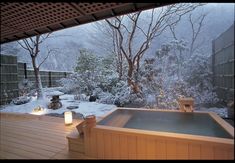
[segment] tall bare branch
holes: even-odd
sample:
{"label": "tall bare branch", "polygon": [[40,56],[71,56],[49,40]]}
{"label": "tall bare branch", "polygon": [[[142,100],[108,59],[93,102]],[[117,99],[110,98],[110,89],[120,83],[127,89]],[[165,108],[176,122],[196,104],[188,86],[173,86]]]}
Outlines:
{"label": "tall bare branch", "polygon": [[58,50],[58,48],[54,49],[49,49],[47,46],[47,54],[45,58],[44,56],[44,58],[38,66],[39,69],[40,67],[47,59],[51,54],[53,52],[57,52]]}
{"label": "tall bare branch", "polygon": [[[120,52],[125,58],[128,63],[128,76],[127,78],[129,86],[131,86],[134,92],[136,93],[140,91],[137,79],[134,79],[133,76],[138,76],[140,63],[145,53],[149,47],[153,39],[160,35],[168,28],[173,32],[176,25],[181,19],[181,17],[190,12],[202,5],[200,4],[181,3],[183,4],[175,4],[160,8],[161,9],[152,9],[146,23],[144,25],[145,27],[141,26],[139,22],[139,17],[140,19],[141,12],[137,12],[133,14],[129,14],[126,16],[119,17],[115,17],[111,19],[107,19],[105,20],[108,25],[111,29],[116,32],[112,39],[113,39],[114,51],[118,51],[114,48],[120,49]],[[144,38],[136,44],[135,39],[138,32],[138,37],[141,33],[144,37]],[[135,72],[138,75],[134,75]],[[177,37],[174,35],[175,39]],[[197,32],[194,34],[197,35]]]}
{"label": "tall bare branch", "polygon": [[32,37],[28,39],[23,39],[21,43],[21,41],[18,41],[18,44],[30,54],[33,68],[34,70],[35,80],[35,84],[38,97],[39,98],[43,98],[42,85],[40,77],[39,69],[41,66],[46,60],[49,57],[50,53],[54,50],[48,50],[48,54],[47,55],[38,66],[36,60],[39,54],[40,50],[40,44],[44,42],[49,37],[51,33],[49,33],[44,36],[42,35],[38,35],[34,37]]}
{"label": "tall bare branch", "polygon": [[[201,15],[195,20],[193,20],[192,15],[191,13],[189,16],[189,20],[191,27],[192,33],[192,37],[190,47],[190,54],[192,55],[194,53],[195,49],[195,43],[198,37],[199,32],[200,33],[202,26],[202,24],[206,16],[206,14]],[[197,24],[197,28],[196,26]]]}

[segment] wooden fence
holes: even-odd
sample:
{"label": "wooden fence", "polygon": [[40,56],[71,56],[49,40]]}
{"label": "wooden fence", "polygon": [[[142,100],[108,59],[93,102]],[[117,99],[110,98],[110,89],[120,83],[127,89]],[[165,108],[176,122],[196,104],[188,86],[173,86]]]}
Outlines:
{"label": "wooden fence", "polygon": [[[23,63],[17,62],[17,58],[18,57],[14,56],[1,55],[1,96],[0,105],[2,105],[8,103],[14,98],[19,96],[18,83],[24,79],[28,79],[30,81],[34,84],[35,82],[34,71],[31,69],[27,69],[27,67],[26,63]],[[59,86],[59,83],[57,82],[59,79],[67,77],[68,74],[71,74],[71,72],[67,72],[49,71],[40,71],[40,74],[42,82],[43,87],[54,87]]]}
{"label": "wooden fence", "polygon": [[[49,71],[40,71],[40,74],[42,82],[43,87],[54,87],[59,86],[57,81],[62,78],[68,77],[66,76],[69,74],[71,74],[71,72],[67,72]],[[35,78],[33,69],[27,69],[26,71],[25,66],[27,64],[23,63],[18,63],[18,81],[20,81],[26,78],[34,84],[35,82]]]}
{"label": "wooden fence", "polygon": [[222,100],[220,101],[226,102],[230,99],[234,99],[234,23],[230,28],[223,33],[212,42],[212,63],[213,79],[213,83],[216,88],[216,90],[218,97]]}
{"label": "wooden fence", "polygon": [[7,103],[12,99],[16,97],[18,97],[18,71],[17,58],[14,56],[7,56],[1,55],[1,66],[0,64],[1,70],[1,81],[0,85],[1,87],[0,92],[1,90],[0,101],[0,105]]}

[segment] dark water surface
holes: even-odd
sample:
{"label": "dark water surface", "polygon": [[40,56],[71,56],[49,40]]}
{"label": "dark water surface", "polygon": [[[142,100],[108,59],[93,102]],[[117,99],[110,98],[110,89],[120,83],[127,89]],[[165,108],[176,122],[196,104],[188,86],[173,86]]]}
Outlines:
{"label": "dark water surface", "polygon": [[224,129],[207,113],[192,113],[172,112],[150,111],[134,110],[118,109],[97,124],[104,125],[110,122],[115,116],[132,115],[128,122],[124,126],[124,128],[140,129],[145,130],[159,131],[177,133],[189,134],[196,135],[209,136],[223,138],[232,138],[232,136]]}

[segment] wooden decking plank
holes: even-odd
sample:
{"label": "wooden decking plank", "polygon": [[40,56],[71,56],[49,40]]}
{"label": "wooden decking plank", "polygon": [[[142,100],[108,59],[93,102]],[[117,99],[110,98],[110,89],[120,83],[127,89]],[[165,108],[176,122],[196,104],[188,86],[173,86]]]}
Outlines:
{"label": "wooden decking plank", "polygon": [[30,152],[46,157],[50,157],[56,153],[54,152],[46,151],[38,148],[34,148],[29,146],[25,144],[25,145],[12,142],[8,141],[1,141],[0,145],[7,146],[9,146],[11,148],[16,148],[24,150]]}
{"label": "wooden decking plank", "polygon": [[[64,137],[54,137],[54,139],[48,138],[47,136],[43,137],[42,136],[30,133],[23,132],[9,131],[8,132],[4,132],[3,135],[5,134],[12,135],[17,134],[19,138],[20,137],[24,137],[33,139],[37,139],[38,140],[50,142],[57,143],[61,145],[65,145],[66,143],[66,138]],[[59,139],[56,139],[57,138]]]}
{"label": "wooden decking plank", "polygon": [[19,139],[14,138],[3,136],[1,138],[2,141],[11,142],[16,143],[14,144],[19,144],[26,145],[31,147],[40,149],[51,152],[58,152],[62,149],[60,149],[53,147],[50,146],[46,144],[40,144],[36,142],[28,140],[28,139],[24,141],[25,140]]}
{"label": "wooden decking plank", "polygon": [[[64,127],[67,131],[67,129],[70,130],[74,128],[77,124],[81,122],[81,120],[74,119],[73,122],[73,124],[69,126],[65,126],[64,123],[64,119],[59,117],[45,116],[39,116],[39,117],[35,115],[25,115],[18,114],[17,117],[14,113],[12,116],[6,116],[4,112],[4,116],[2,115],[3,113],[0,113],[0,115],[1,119],[5,121],[9,120],[10,122],[17,121],[18,121],[24,124],[24,123],[28,124],[29,120],[32,123],[38,123],[39,120],[40,122],[40,124],[44,124],[46,125],[48,124],[54,126],[59,126]],[[27,116],[30,116],[31,118],[27,118]],[[23,118],[17,118],[19,117],[25,117]],[[35,117],[33,119],[31,116]]]}
{"label": "wooden decking plank", "polygon": [[74,121],[74,124],[70,126],[65,126],[63,118],[43,116],[39,116],[23,114],[7,113],[0,113],[0,134],[1,138],[0,145],[0,158],[3,159],[49,159],[47,158],[56,159],[87,159],[90,158],[81,153],[74,152],[68,151],[68,148],[66,136],[71,132],[80,121]]}
{"label": "wooden decking plank", "polygon": [[20,135],[13,136],[9,134],[6,134],[2,136],[10,137],[14,137],[15,139],[19,139],[23,141],[27,141],[25,142],[30,141],[32,142],[30,143],[34,143],[43,144],[56,148],[59,148],[60,150],[61,146],[65,146],[65,144],[61,145],[62,144],[58,144],[54,142],[48,142],[44,140],[38,140],[30,137],[18,136]]}
{"label": "wooden decking plank", "polygon": [[35,134],[37,133],[41,135],[46,135],[56,137],[64,137],[62,136],[66,135],[66,133],[62,134],[63,133],[59,134],[55,132],[52,133],[52,130],[51,132],[43,130],[44,129],[39,130],[37,129],[33,129],[25,127],[22,127],[21,125],[21,127],[4,125],[1,130],[4,132],[9,132],[10,130],[14,132],[32,132],[30,133],[34,132]]}
{"label": "wooden decking plank", "polygon": [[[72,130],[68,127],[60,124],[55,125],[53,124],[48,123],[50,124],[46,123],[46,124],[40,121],[36,121],[32,122],[33,121],[30,121],[26,122],[18,122],[18,125],[21,126],[35,127],[40,128],[46,128],[44,129],[49,130],[54,129],[52,130],[61,129],[57,131],[63,132],[61,131],[68,131]],[[4,120],[3,123],[14,123],[16,122]]]}
{"label": "wooden decking plank", "polygon": [[17,148],[16,147],[12,148],[6,145],[2,145],[1,143],[1,150],[9,153],[15,154],[19,156],[22,156],[22,158],[31,159],[42,159],[44,158],[45,160],[45,157],[42,156],[34,153],[30,152]]}
{"label": "wooden decking plank", "polygon": [[[50,133],[51,133],[52,130],[53,132],[54,133],[63,135],[64,134],[68,134],[69,132],[70,131],[66,131],[61,129],[53,128],[54,127],[49,128],[48,126],[40,127],[36,125],[38,124],[33,125],[35,124],[25,125],[23,125],[19,123],[18,125],[17,123],[17,127],[29,128],[30,129],[39,131],[40,130],[46,131]],[[11,126],[15,125],[15,123],[9,122],[4,122],[0,125]]]}
{"label": "wooden decking plank", "polygon": [[60,152],[59,152],[52,157],[50,158],[53,159],[93,159],[89,157],[88,157],[83,154],[77,152],[69,151],[68,150],[66,147],[65,149]]}
{"label": "wooden decking plank", "polygon": [[59,121],[53,121],[53,119],[48,119],[46,120],[42,119],[40,120],[34,119],[30,120],[33,124],[34,122],[37,123],[38,121],[42,122],[39,124],[48,125],[57,126],[62,127],[69,130],[73,129],[73,128],[82,121],[78,120],[73,120],[73,124],[69,125],[70,126],[65,126],[64,121],[64,119],[62,118],[56,118],[58,119],[62,119]]}
{"label": "wooden decking plank", "polygon": [[7,132],[8,133],[17,133],[28,134],[26,133],[33,135],[31,134],[33,131],[34,135],[32,136],[46,137],[44,138],[52,139],[52,140],[56,138],[58,138],[55,140],[62,141],[60,140],[65,140],[66,138],[65,139],[66,134],[61,135],[57,135],[54,133],[45,133],[42,129],[41,131],[31,130],[27,128],[20,128],[14,127],[16,128],[12,127],[8,127],[10,128],[3,128],[1,131],[5,133]]}
{"label": "wooden decking plank", "polygon": [[[29,138],[34,140],[35,139],[40,140],[44,141],[42,140],[47,140],[52,142],[62,144],[66,144],[61,142],[65,142],[66,140],[66,138],[62,137],[56,137],[56,135],[53,139],[53,137],[44,136],[35,134],[34,135],[30,135],[30,133],[26,133],[26,132],[19,133],[15,131],[3,131],[5,132],[1,134],[4,135],[8,135],[10,137],[15,137],[14,134],[17,134],[18,137],[21,136]],[[24,131],[23,129],[22,131]],[[20,130],[19,132],[21,132]]]}
{"label": "wooden decking plank", "polygon": [[[38,138],[33,135],[36,132],[32,132],[30,136],[30,134],[29,132],[29,136],[25,136],[21,134],[23,133],[15,132],[13,132],[13,133],[9,130],[10,131],[2,132],[1,131],[1,135],[4,136],[9,137],[13,137],[15,139],[20,139],[25,141],[29,141],[33,142],[38,143],[49,145],[52,145],[53,147],[57,147],[57,148],[61,146],[62,145],[66,145],[66,140],[65,135],[60,138],[61,139],[63,140],[58,144],[57,140],[55,143],[55,141],[51,142],[45,141],[45,139],[36,139]],[[54,140],[56,138],[55,136]],[[60,143],[63,142],[63,144]]]}
{"label": "wooden decking plank", "polygon": [[[3,131],[4,130],[5,130],[9,128],[16,129],[14,128],[29,130],[33,131],[37,131],[37,132],[39,131],[46,134],[51,134],[52,136],[52,134],[56,136],[63,136],[67,134],[67,132],[64,132],[64,133],[60,131],[56,130],[45,130],[44,128],[36,128],[32,126],[33,127],[24,126],[20,125],[16,126],[15,127],[13,123],[2,123],[5,125],[1,127]],[[53,133],[51,132],[53,131]]]}
{"label": "wooden decking plank", "polygon": [[7,159],[23,159],[22,156],[16,155],[18,154],[11,153],[1,150],[0,151],[0,158]]}

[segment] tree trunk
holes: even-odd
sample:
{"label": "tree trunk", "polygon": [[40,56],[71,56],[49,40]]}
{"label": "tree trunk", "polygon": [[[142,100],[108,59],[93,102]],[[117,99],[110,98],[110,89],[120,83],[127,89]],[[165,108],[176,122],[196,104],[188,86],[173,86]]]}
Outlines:
{"label": "tree trunk", "polygon": [[119,74],[119,81],[120,79],[121,81],[123,74],[122,70],[123,72],[122,63],[120,63],[119,67],[120,65]]}
{"label": "tree trunk", "polygon": [[140,92],[140,88],[138,83],[136,82],[134,83],[133,84],[132,89],[135,94],[141,93]]}
{"label": "tree trunk", "polygon": [[121,80],[123,75],[123,58],[121,53],[120,58],[120,67],[119,80]]}
{"label": "tree trunk", "polygon": [[130,61],[128,61],[128,84],[131,88],[133,92],[137,94],[138,92],[139,94],[140,90],[139,85],[137,81],[134,81],[133,76],[134,68],[134,64]]}
{"label": "tree trunk", "polygon": [[37,95],[37,99],[44,97],[43,96],[42,89],[42,85],[40,77],[39,69],[36,65],[36,57],[32,57],[32,62],[34,70],[35,80],[35,84]]}
{"label": "tree trunk", "polygon": [[128,77],[128,85],[131,86],[133,81],[132,82],[133,78],[132,80],[133,74],[134,66],[131,61],[128,61],[128,75],[127,73]]}
{"label": "tree trunk", "polygon": [[117,71],[119,75],[119,80],[121,80],[123,75],[123,59],[122,54],[118,54],[117,68]]}

